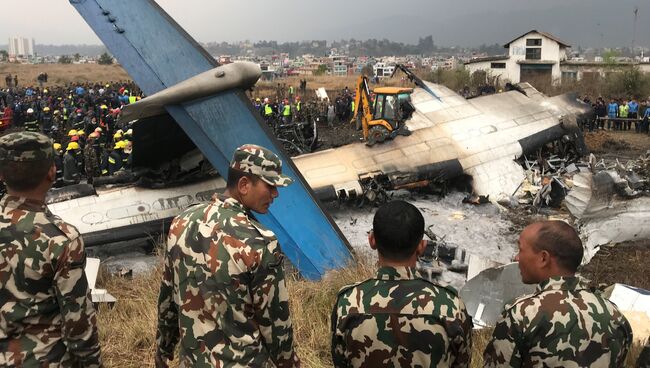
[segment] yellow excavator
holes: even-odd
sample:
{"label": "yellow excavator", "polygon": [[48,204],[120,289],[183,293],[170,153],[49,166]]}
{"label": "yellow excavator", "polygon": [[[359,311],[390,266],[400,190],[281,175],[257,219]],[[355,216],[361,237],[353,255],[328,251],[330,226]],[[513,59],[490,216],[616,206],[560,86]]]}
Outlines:
{"label": "yellow excavator", "polygon": [[[381,143],[388,139],[392,139],[398,135],[410,135],[411,133],[404,123],[410,118],[415,109],[409,100],[414,88],[390,87],[378,87],[373,90],[374,100],[372,102],[367,76],[360,75],[356,81],[355,108],[351,123],[356,124],[357,129],[362,130],[366,145],[371,146],[377,143]],[[439,98],[426,84],[405,66],[397,63],[395,71],[402,70],[411,81],[437,98]]]}

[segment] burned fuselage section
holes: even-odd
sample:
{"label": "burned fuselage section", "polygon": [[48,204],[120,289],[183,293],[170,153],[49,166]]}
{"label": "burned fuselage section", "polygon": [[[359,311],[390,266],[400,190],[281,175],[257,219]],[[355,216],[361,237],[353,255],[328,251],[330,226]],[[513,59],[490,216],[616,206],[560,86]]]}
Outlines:
{"label": "burned fuselage section", "polygon": [[529,85],[521,89],[527,93],[513,91],[467,100],[444,86],[427,83],[440,99],[417,87],[411,96],[415,112],[405,124],[413,134],[370,147],[362,143],[356,143],[333,149],[295,157],[294,162],[321,200],[356,198],[369,194],[368,185],[381,184],[384,190],[419,188],[466,174],[472,177],[473,190],[478,194],[490,195],[494,198],[503,193],[512,195],[525,177],[523,168],[514,160],[528,152],[534,152],[550,142],[557,141],[571,147],[579,156],[587,152],[577,121],[591,115],[591,108],[566,95],[549,98],[542,95]]}

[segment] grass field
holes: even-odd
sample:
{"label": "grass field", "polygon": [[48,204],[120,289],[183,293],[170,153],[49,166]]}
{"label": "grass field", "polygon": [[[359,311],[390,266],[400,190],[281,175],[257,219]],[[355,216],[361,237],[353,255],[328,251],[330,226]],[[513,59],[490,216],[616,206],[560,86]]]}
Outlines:
{"label": "grass field", "polygon": [[[103,277],[100,281],[103,287],[119,299],[112,309],[102,304],[98,312],[98,319],[103,358],[106,367],[134,367],[153,366],[155,347],[155,339],[158,289],[161,277],[161,268],[156,268],[151,273],[136,277],[132,280],[116,277]],[[290,305],[294,326],[294,337],[297,347],[297,352],[301,359],[304,367],[311,368],[331,367],[330,342],[330,316],[337,292],[342,286],[366,279],[374,274],[374,267],[363,263],[332,273],[321,282],[311,282],[289,277],[288,284],[290,299]],[[482,353],[491,335],[491,329],[475,330],[473,335],[472,360],[470,367],[483,367]],[[642,347],[636,343],[628,357],[625,367],[633,367]],[[179,364],[175,360],[171,366],[175,367]]]}

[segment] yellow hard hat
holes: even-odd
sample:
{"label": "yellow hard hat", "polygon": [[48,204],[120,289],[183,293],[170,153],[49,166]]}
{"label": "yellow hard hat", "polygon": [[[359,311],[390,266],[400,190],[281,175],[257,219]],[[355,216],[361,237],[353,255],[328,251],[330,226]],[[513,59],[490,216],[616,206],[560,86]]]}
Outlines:
{"label": "yellow hard hat", "polygon": [[126,146],[127,145],[125,141],[119,141],[115,143],[114,149],[124,149]]}
{"label": "yellow hard hat", "polygon": [[118,129],[116,132],[117,135],[119,133],[121,135],[124,133],[122,129]]}
{"label": "yellow hard hat", "polygon": [[76,130],[75,129],[71,129],[68,133],[68,136],[73,136],[78,134]]}
{"label": "yellow hard hat", "polygon": [[133,133],[132,129],[128,129],[124,134],[125,135],[129,135],[130,137]]}
{"label": "yellow hard hat", "polygon": [[78,149],[80,148],[79,144],[76,142],[70,142],[67,147],[66,150],[66,151]]}
{"label": "yellow hard hat", "polygon": [[85,131],[83,130],[79,130],[78,129],[77,134],[81,136],[85,135]]}
{"label": "yellow hard hat", "polygon": [[91,139],[97,138],[99,137],[99,133],[95,132],[93,132],[89,134],[88,138],[93,138]]}
{"label": "yellow hard hat", "polygon": [[45,112],[49,112],[50,110],[50,108],[46,106],[46,107],[43,108],[44,113]]}
{"label": "yellow hard hat", "polygon": [[60,111],[58,110],[54,110],[53,114],[56,115],[60,114]]}
{"label": "yellow hard hat", "polygon": [[118,132],[116,132],[113,136],[114,139],[120,139],[122,138],[122,134],[119,130]]}
{"label": "yellow hard hat", "polygon": [[100,133],[102,132],[102,128],[101,127],[97,127],[94,131],[95,132]]}
{"label": "yellow hard hat", "polygon": [[60,143],[54,143],[53,146],[54,149],[58,151],[61,150],[62,146]]}
{"label": "yellow hard hat", "polygon": [[101,105],[100,108],[103,109],[108,109],[107,105]]}

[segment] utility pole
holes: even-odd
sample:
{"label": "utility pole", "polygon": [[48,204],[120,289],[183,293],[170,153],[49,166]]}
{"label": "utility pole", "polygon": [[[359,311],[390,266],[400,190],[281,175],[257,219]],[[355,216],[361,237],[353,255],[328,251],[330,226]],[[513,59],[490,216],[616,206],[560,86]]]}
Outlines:
{"label": "utility pole", "polygon": [[632,42],[631,46],[633,57],[635,56],[635,44],[636,32],[638,13],[638,9],[639,11],[638,5],[634,10],[633,32]]}

